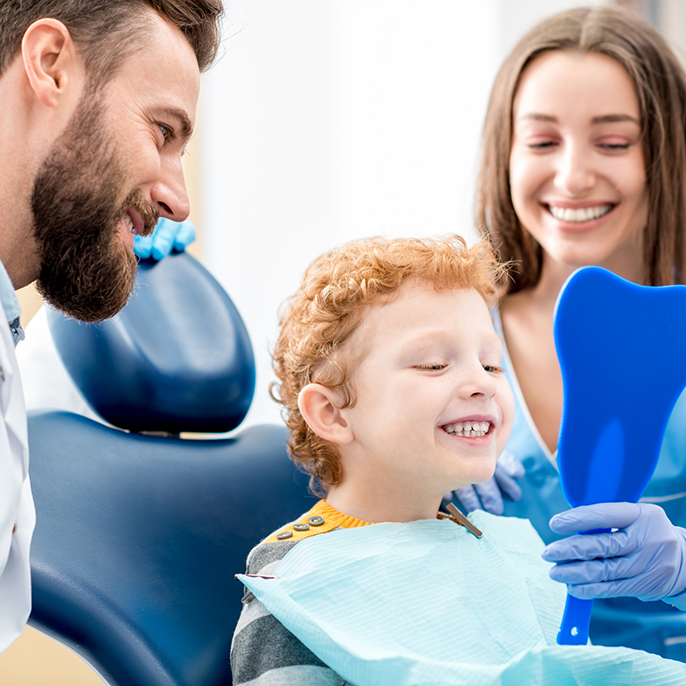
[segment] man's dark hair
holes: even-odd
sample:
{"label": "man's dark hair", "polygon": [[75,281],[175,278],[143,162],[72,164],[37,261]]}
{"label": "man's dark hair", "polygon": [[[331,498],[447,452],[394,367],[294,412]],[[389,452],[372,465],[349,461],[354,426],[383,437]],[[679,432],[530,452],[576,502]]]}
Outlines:
{"label": "man's dark hair", "polygon": [[215,59],[220,41],[219,21],[223,11],[222,0],[0,0],[0,77],[20,50],[24,34],[30,25],[41,18],[52,18],[60,21],[66,26],[82,56],[92,83],[103,84],[110,80],[127,57],[142,48],[151,28],[145,10],[153,10],[183,33],[194,50],[200,70],[205,71]]}

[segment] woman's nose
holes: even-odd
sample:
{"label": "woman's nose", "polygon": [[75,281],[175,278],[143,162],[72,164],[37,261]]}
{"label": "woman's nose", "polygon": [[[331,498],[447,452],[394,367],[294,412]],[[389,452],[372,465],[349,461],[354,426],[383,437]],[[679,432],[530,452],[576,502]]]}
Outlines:
{"label": "woman's nose", "polygon": [[555,185],[558,190],[571,197],[581,196],[592,188],[595,183],[595,175],[590,156],[583,146],[572,143],[568,143],[563,146],[558,157],[555,175]]}

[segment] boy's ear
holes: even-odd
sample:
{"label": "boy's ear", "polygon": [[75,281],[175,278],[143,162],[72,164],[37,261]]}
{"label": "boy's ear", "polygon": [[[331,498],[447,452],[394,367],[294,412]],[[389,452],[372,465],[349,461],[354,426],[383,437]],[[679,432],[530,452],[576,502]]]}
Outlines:
{"label": "boy's ear", "polygon": [[47,107],[55,108],[70,86],[75,75],[75,69],[82,68],[77,56],[76,47],[68,30],[62,22],[51,18],[42,18],[31,24],[24,34],[21,47],[23,64],[29,84],[39,101]]}
{"label": "boy's ear", "polygon": [[298,398],[298,407],[304,419],[312,431],[325,440],[338,444],[346,444],[353,440],[353,434],[351,428],[342,415],[338,405],[339,400],[337,394],[329,388],[319,384],[309,384],[300,391]]}

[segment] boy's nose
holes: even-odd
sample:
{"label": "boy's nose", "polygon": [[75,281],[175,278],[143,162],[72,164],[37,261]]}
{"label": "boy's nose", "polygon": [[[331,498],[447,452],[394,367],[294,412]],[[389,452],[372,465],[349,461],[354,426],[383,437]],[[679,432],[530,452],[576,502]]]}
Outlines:
{"label": "boy's nose", "polygon": [[490,397],[494,395],[496,391],[496,381],[491,373],[487,372],[481,365],[473,367],[469,370],[461,387],[461,395],[466,398],[476,397],[481,396],[486,397]]}

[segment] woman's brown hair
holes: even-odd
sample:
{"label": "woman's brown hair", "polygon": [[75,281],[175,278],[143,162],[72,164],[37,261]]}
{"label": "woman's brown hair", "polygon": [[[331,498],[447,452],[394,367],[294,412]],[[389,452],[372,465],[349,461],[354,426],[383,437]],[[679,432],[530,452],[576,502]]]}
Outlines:
{"label": "woman's brown hair", "polygon": [[639,103],[648,200],[648,218],[643,241],[643,255],[646,283],[653,285],[684,283],[686,261],[684,230],[686,223],[686,75],[664,38],[637,14],[617,7],[601,6],[571,10],[554,16],[538,24],[520,41],[504,62],[494,82],[483,131],[482,156],[475,201],[476,226],[483,235],[489,238],[503,260],[514,262],[503,285],[509,294],[535,286],[539,280],[542,261],[542,248],[520,223],[511,200],[509,178],[509,160],[513,136],[513,103],[522,72],[531,61],[544,52],[554,50],[602,54],[614,58],[623,66],[634,83]]}

